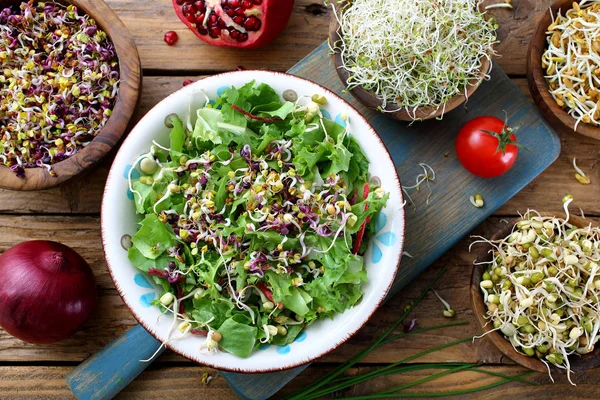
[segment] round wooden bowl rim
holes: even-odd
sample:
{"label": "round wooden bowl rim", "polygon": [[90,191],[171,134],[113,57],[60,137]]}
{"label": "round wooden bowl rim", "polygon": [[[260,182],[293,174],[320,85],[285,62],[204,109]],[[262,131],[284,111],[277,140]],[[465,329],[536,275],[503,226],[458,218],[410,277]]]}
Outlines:
{"label": "round wooden bowl rim", "polygon": [[[474,265],[472,271],[470,290],[473,309],[475,316],[487,337],[494,345],[499,350],[506,356],[515,362],[529,369],[542,373],[547,373],[549,368],[537,358],[527,356],[516,351],[508,339],[498,331],[493,331],[493,325],[483,316],[487,311],[479,285],[485,267],[481,265]],[[600,365],[600,347],[596,347],[594,351],[585,355],[573,356],[569,359],[572,371],[583,371]],[[522,218],[517,218],[510,221],[506,226],[499,230],[492,236],[491,240],[496,240],[507,236],[512,230],[514,226]],[[592,224],[597,225],[592,221],[588,220],[578,216],[571,215],[568,222],[580,227]],[[480,262],[490,258],[489,253],[491,246],[487,245],[478,253],[476,262]],[[555,216],[564,219],[565,214],[561,213],[541,213],[542,216]],[[558,368],[552,366],[553,370],[558,370]]]}
{"label": "round wooden bowl rim", "polygon": [[[415,121],[411,115],[416,116],[417,120],[429,120],[440,116],[453,110],[470,98],[484,80],[485,74],[490,70],[490,59],[487,57],[482,57],[482,61],[479,76],[471,79],[466,91],[466,93],[459,94],[453,97],[438,108],[429,106],[419,107],[413,112],[409,112],[405,107],[399,108],[398,103],[387,103],[385,109],[387,112],[380,111],[382,101],[376,97],[373,93],[359,86],[348,91],[358,100],[364,105],[370,109],[381,113],[386,116],[403,121]],[[338,51],[333,51],[332,58],[336,71],[344,87],[347,87],[347,80],[351,75],[342,65],[341,55]],[[336,16],[332,14],[329,27],[329,42],[331,46],[341,39],[338,32],[339,24]],[[336,10],[339,10],[339,4],[335,4]]]}
{"label": "round wooden bowl rim", "polygon": [[[0,188],[16,190],[33,190],[46,189],[60,184],[76,176],[100,161],[118,142],[124,133],[136,109],[141,97],[141,82],[142,78],[141,65],[137,49],[132,37],[123,23],[109,6],[101,0],[53,0],[62,4],[73,4],[95,20],[101,29],[105,31],[115,46],[119,67],[120,82],[118,95],[111,115],[105,125],[91,142],[74,155],[62,161],[52,164],[52,168],[58,176],[52,177],[46,169],[41,167],[31,168],[25,168],[25,177],[19,178],[6,165],[0,165]],[[0,0],[0,7],[21,3],[21,0]]]}
{"label": "round wooden bowl rim", "polygon": [[592,125],[580,122],[575,130],[576,120],[566,112],[563,108],[559,107],[554,99],[550,94],[549,89],[541,63],[542,54],[546,47],[546,33],[547,27],[552,23],[550,9],[555,16],[559,8],[565,9],[565,7],[572,8],[573,0],[558,0],[544,13],[533,35],[528,49],[526,73],[530,90],[539,108],[548,113],[550,113],[564,125],[573,131],[592,138],[600,139],[600,127],[596,127]]}

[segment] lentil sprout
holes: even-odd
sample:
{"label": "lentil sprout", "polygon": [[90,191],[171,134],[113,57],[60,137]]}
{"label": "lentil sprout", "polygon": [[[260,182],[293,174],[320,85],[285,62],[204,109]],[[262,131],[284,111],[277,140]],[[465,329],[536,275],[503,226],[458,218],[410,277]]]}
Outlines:
{"label": "lentil sprout", "polygon": [[66,6],[52,2],[22,2],[19,6],[0,9],[0,114],[0,160],[20,177],[24,176],[25,168],[46,167],[51,175],[56,175],[50,166],[73,155],[90,143],[106,123],[111,114],[118,91],[119,79],[118,64],[115,48],[105,32],[98,28],[95,21],[72,5]]}
{"label": "lentil sprout", "polygon": [[[576,354],[587,354],[593,350],[600,337],[600,307],[599,303],[600,287],[600,228],[591,226],[577,227],[566,220],[559,218],[542,216],[535,211],[528,211],[505,238],[498,240],[489,240],[482,238],[474,243],[485,242],[492,246],[493,260],[479,263],[486,266],[480,285],[487,308],[486,318],[493,324],[495,330],[500,330],[518,352],[540,359],[549,368],[550,363],[567,371],[568,378],[571,383],[569,358]],[[566,210],[570,200],[565,203]]]}
{"label": "lentil sprout", "polygon": [[542,67],[545,71],[550,93],[558,105],[566,110],[576,121],[575,130],[580,122],[596,125],[600,124],[600,0],[582,0],[579,4],[574,2],[572,8],[562,15],[560,10],[547,30],[547,47],[542,56]]}
{"label": "lentil sprout", "polygon": [[[405,108],[415,120],[418,107],[433,107],[435,113],[451,98],[466,92],[468,86],[488,75],[489,71],[480,72],[482,61],[495,53],[492,46],[497,42],[494,31],[498,27],[493,19],[486,20],[483,13],[477,11],[481,1],[472,0],[354,0],[345,2],[336,16],[340,26],[338,32],[341,40],[332,44],[332,50],[341,54],[342,66],[350,75],[347,84],[348,89],[362,87],[371,92],[382,102],[380,111],[395,112]],[[389,104],[393,105],[396,110],[386,109]]]}

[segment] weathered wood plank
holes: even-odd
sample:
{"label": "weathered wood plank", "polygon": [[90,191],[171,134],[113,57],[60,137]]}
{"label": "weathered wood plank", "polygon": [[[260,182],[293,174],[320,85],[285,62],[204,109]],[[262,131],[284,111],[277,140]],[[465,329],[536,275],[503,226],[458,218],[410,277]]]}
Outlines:
{"label": "weathered wood plank", "polygon": [[[93,269],[100,291],[99,308],[84,328],[70,339],[51,345],[32,345],[19,341],[0,329],[0,362],[20,362],[57,361],[80,362],[101,349],[137,323],[118,295],[104,263],[99,232],[99,219],[94,217],[18,216],[3,216],[0,220],[0,251],[22,240],[51,238],[72,247],[84,256]],[[417,297],[440,268],[445,267],[449,269],[444,278],[436,287],[440,295],[448,301],[457,312],[456,320],[470,322],[467,326],[453,327],[405,338],[376,350],[363,361],[370,363],[383,363],[396,361],[433,346],[481,333],[472,312],[468,292],[473,255],[468,252],[469,238],[461,241],[420,277],[379,310],[367,325],[348,343],[324,358],[319,362],[343,362],[365,346],[401,315],[404,306]],[[423,358],[420,362],[453,361],[496,363],[509,362],[486,340],[482,338],[473,344],[465,343]],[[412,315],[419,327],[434,326],[450,322],[442,315],[443,305],[430,293]],[[490,219],[475,230],[472,234],[488,234],[501,227],[500,217]],[[168,352],[159,360],[188,362],[184,358]]]}
{"label": "weathered wood plank", "polygon": [[[238,399],[221,376],[214,370],[198,366],[163,366],[159,368],[149,368],[115,399],[141,399],[145,400],[182,399]],[[64,379],[73,367],[65,366],[11,366],[0,368],[0,391],[2,399],[13,400],[26,400],[43,399],[55,400],[74,399]],[[508,383],[491,390],[461,396],[462,399],[532,398],[536,397],[551,400],[561,400],[567,398],[598,398],[597,375],[598,369],[582,373],[576,376],[577,387],[572,387],[563,376],[555,376],[556,384],[550,383],[547,376],[540,374],[533,375],[527,378],[541,386],[532,386],[520,383]],[[407,390],[407,392],[436,393],[474,388],[497,382],[498,378],[474,372],[461,372],[439,378]],[[383,377],[343,391],[338,395],[343,397],[371,394],[415,381],[438,371],[431,370],[423,372],[419,371]],[[280,395],[289,394],[307,386],[318,377],[330,370],[330,366],[313,364],[281,391]],[[525,372],[523,368],[515,366],[490,366],[484,368],[491,372],[515,375]],[[348,371],[348,376],[371,371],[370,367],[359,366]],[[207,385],[201,381],[204,374],[214,377]]]}
{"label": "weathered wood plank", "polygon": [[[525,188],[498,211],[496,215],[514,215],[517,210],[524,211],[528,206],[558,212],[562,206],[560,201],[562,194],[573,193],[578,207],[582,207],[585,212],[596,215],[600,214],[600,204],[596,199],[600,197],[600,151],[598,147],[599,142],[571,132],[559,126],[553,126],[561,138],[562,152],[558,160],[546,171]],[[67,183],[57,188],[38,192],[20,192],[16,197],[14,191],[0,190],[0,213],[14,213],[18,214],[35,213],[54,213],[95,214],[99,213],[104,184],[110,164],[110,158],[88,174],[72,182]],[[144,94],[140,108],[135,117],[136,121],[164,97],[181,87],[184,80],[202,78],[197,76],[183,77],[148,77],[144,79]],[[592,178],[592,184],[585,186],[579,184],[574,178],[574,171],[571,165],[572,157],[577,157],[579,166]],[[513,79],[519,87],[530,99],[526,79]],[[406,184],[414,177],[401,177]],[[517,136],[527,134],[521,131]]]}
{"label": "weathered wood plank", "polygon": [[[181,70],[196,71],[219,71],[230,70],[236,66],[260,69],[266,68],[276,70],[285,71],[303,58],[327,38],[330,10],[322,6],[322,2],[314,0],[297,0],[292,17],[287,27],[275,41],[262,49],[247,51],[214,47],[206,44],[194,36],[176,16],[170,0],[143,2],[132,0],[106,0],[131,32],[137,44],[144,69],[154,71]],[[525,75],[525,57],[530,38],[539,19],[553,0],[512,0],[513,10],[501,9],[490,10],[490,14],[496,18],[500,26],[497,35],[501,42],[497,47],[498,53],[503,55],[497,61],[507,74]],[[164,33],[170,30],[177,31],[179,40],[176,46],[167,46],[163,40]],[[496,2],[496,0],[488,0],[486,4]]]}
{"label": "weathered wood plank", "polygon": [[[130,30],[138,47],[143,68],[153,70],[162,70],[225,71],[233,69],[237,66],[243,66],[248,69],[270,69],[284,71],[303,58],[326,39],[329,20],[329,12],[320,2],[312,0],[296,0],[293,14],[287,27],[275,41],[262,49],[247,51],[216,47],[206,44],[195,36],[176,16],[171,0],[144,1],[128,0],[110,0],[106,1]],[[180,38],[175,46],[167,46],[163,40],[164,33],[171,30],[177,32]]]}

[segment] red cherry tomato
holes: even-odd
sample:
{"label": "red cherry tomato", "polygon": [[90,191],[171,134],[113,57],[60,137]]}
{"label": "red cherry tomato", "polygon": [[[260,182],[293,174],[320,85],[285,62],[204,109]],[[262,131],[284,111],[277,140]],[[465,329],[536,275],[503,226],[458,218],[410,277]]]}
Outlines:
{"label": "red cherry tomato", "polygon": [[461,128],[456,140],[456,152],[459,160],[466,169],[473,174],[481,177],[488,178],[500,176],[510,169],[516,161],[518,153],[518,146],[512,129],[507,126],[506,122],[498,118],[490,116],[483,116],[472,119]]}

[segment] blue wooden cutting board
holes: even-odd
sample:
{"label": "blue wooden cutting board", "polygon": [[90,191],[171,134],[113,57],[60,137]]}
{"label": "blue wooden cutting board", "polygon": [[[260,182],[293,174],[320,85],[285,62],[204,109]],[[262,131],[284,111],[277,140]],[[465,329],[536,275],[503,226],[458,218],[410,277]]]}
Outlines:
{"label": "blue wooden cutting board", "polygon": [[[427,186],[422,186],[421,191],[408,191],[415,203],[406,205],[406,230],[405,250],[412,258],[404,257],[388,299],[414,279],[461,238],[483,221],[549,166],[560,154],[560,142],[556,134],[518,88],[498,66],[494,65],[490,80],[484,82],[466,104],[445,115],[441,121],[435,120],[411,124],[390,119],[362,107],[344,88],[337,75],[328,52],[328,45],[324,43],[291,69],[290,73],[309,79],[334,91],[352,104],[370,121],[389,149],[403,185],[411,187],[422,170],[419,164],[424,163],[432,167],[437,175],[431,184],[431,195]],[[141,327],[137,326],[78,367],[67,378],[67,382],[79,399],[110,399],[136,377],[148,365],[137,361],[146,358],[158,348],[159,343]],[[491,179],[481,179],[470,174],[459,164],[454,151],[454,140],[461,126],[474,117],[488,115],[504,118],[504,112],[508,114],[509,126],[518,127],[517,139],[534,153],[522,151],[514,167],[502,177]],[[270,397],[308,366],[303,366],[283,372],[256,375],[221,373],[240,397],[245,399],[260,400]],[[480,193],[486,202],[484,208],[475,208],[469,201],[469,196]],[[387,246],[386,238],[375,236],[377,246]]]}

